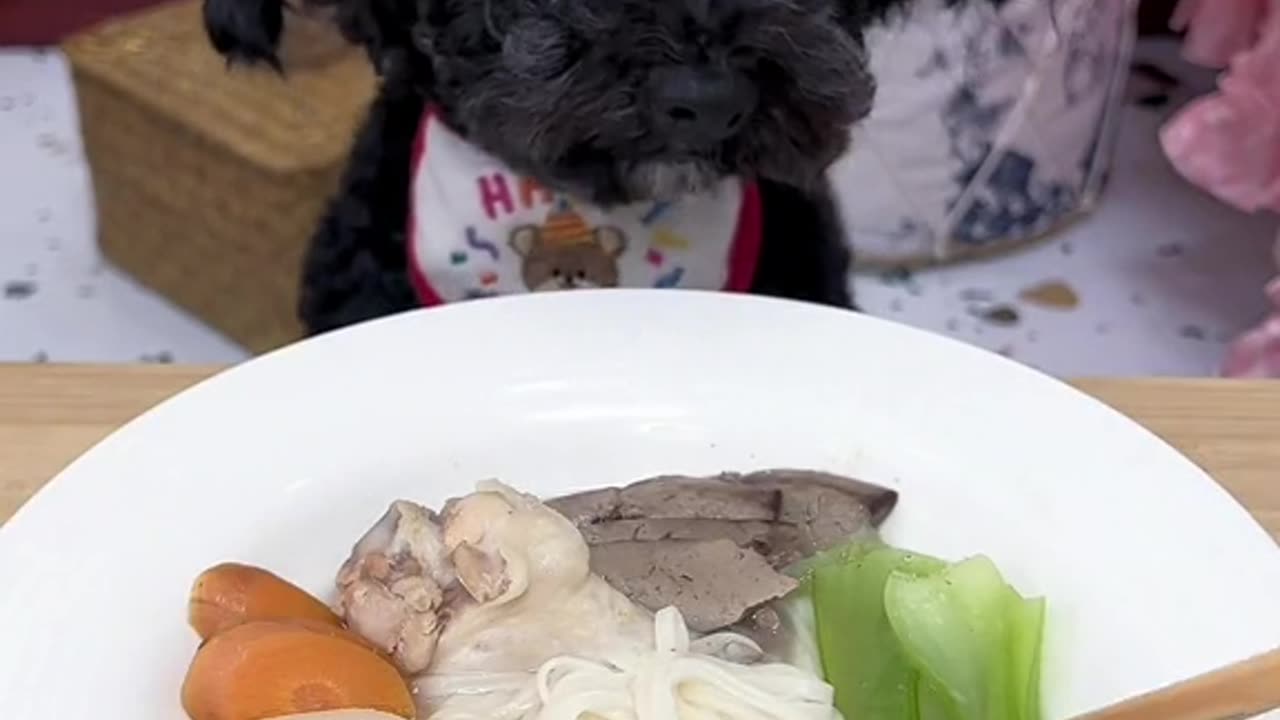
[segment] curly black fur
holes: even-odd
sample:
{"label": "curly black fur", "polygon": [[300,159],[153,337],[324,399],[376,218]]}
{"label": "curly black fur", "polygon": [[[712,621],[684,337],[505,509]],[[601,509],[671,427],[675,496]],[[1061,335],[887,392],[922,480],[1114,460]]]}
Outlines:
{"label": "curly black fur", "polygon": [[[381,89],[357,138],[342,184],[313,240],[304,268],[300,309],[305,325],[314,333],[414,307],[418,304],[406,275],[405,237],[412,142],[424,107],[429,102],[455,131],[491,154],[547,185],[610,205],[699,189],[732,174],[754,179],[760,184],[765,214],[764,248],[754,288],[757,292],[848,306],[846,279],[849,260],[824,171],[847,147],[849,128],[868,113],[876,89],[866,65],[862,30],[911,0],[299,0],[329,10],[347,38],[366,49],[382,77]],[[693,147],[676,143],[653,119],[648,79],[658,67],[713,67],[751,82],[757,100],[740,129],[721,141]],[[282,0],[205,0],[204,17],[212,44],[232,61],[263,62],[279,67],[276,50],[289,9]]]}

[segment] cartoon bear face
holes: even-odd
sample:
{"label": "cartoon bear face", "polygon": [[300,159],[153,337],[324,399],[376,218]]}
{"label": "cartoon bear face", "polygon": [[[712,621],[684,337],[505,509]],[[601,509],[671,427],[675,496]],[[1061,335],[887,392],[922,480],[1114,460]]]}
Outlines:
{"label": "cartoon bear face", "polygon": [[618,259],[625,250],[627,243],[624,232],[612,226],[589,227],[581,217],[571,211],[552,212],[542,225],[525,225],[512,230],[509,246],[522,258],[522,280],[531,291],[617,287],[619,283]]}

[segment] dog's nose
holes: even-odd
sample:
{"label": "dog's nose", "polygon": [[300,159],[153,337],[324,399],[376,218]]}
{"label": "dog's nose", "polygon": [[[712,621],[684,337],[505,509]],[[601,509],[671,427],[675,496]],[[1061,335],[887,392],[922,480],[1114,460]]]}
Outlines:
{"label": "dog's nose", "polygon": [[740,73],[718,68],[677,66],[655,70],[650,77],[655,120],[674,140],[683,144],[700,145],[719,142],[737,132],[757,104],[758,94],[753,83]]}

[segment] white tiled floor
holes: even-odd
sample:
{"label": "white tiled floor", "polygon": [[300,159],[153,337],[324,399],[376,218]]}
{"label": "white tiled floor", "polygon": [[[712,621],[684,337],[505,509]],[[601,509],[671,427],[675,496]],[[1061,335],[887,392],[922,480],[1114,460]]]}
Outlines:
{"label": "white tiled floor", "polygon": [[[1263,313],[1262,284],[1274,271],[1269,249],[1277,222],[1270,217],[1245,217],[1209,199],[1177,178],[1162,158],[1153,135],[1166,110],[1134,109],[1127,113],[1114,180],[1099,213],[1050,243],[1007,258],[908,276],[862,278],[856,283],[860,302],[871,312],[975,342],[1058,374],[1205,374],[1214,372],[1226,340]],[[91,192],[79,139],[73,97],[65,63],[57,53],[0,52],[0,360],[226,362],[244,358],[244,351],[101,261],[95,248]],[[1074,289],[1082,301],[1075,311],[1052,310],[1019,300],[1020,290],[1047,280],[1060,281]]]}
{"label": "white tiled floor", "polygon": [[65,62],[58,53],[0,51],[0,362],[29,360],[123,362],[135,361],[224,362],[243,359],[244,351],[102,261],[96,249],[91,186],[83,156],[71,83]]}

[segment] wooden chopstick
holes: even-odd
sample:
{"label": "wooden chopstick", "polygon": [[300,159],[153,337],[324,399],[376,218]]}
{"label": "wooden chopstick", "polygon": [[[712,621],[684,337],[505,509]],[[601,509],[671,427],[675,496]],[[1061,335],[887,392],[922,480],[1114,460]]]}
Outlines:
{"label": "wooden chopstick", "polygon": [[1079,716],[1074,720],[1230,720],[1253,717],[1280,707],[1280,647],[1269,652],[1158,690],[1126,700],[1098,711]]}

